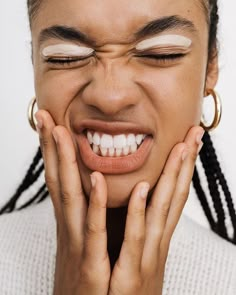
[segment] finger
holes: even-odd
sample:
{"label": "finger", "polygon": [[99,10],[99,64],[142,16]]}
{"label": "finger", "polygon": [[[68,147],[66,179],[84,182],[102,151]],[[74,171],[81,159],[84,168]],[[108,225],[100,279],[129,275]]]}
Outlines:
{"label": "finger", "polygon": [[186,137],[185,142],[189,148],[189,152],[183,164],[179,175],[175,192],[172,201],[169,212],[165,230],[165,235],[163,239],[168,241],[171,237],[178,222],[183,209],[188,197],[193,174],[196,161],[199,151],[199,149],[202,145],[201,139],[204,134],[203,128],[199,127],[193,127],[190,131]]}
{"label": "finger", "polygon": [[85,259],[88,263],[92,265],[95,261],[102,260],[106,259],[108,257],[107,248],[107,238],[106,221],[107,199],[107,187],[106,182],[103,175],[98,172],[94,172],[91,176],[92,189],[91,190],[85,228],[85,248],[84,246],[85,254]]}
{"label": "finger", "polygon": [[149,183],[143,182],[137,185],[134,189],[129,202],[127,215],[126,219],[126,223],[124,239],[118,261],[119,265],[125,270],[130,271],[132,273],[136,273],[140,271],[140,267],[142,259],[144,243],[145,239],[145,219],[146,201],[149,188]]}
{"label": "finger", "polygon": [[39,110],[35,115],[36,119],[38,123],[37,126],[37,130],[39,134],[40,145],[44,161],[45,173],[45,179],[49,193],[53,203],[57,220],[62,216],[61,206],[59,197],[60,193],[60,188],[58,174],[58,163],[57,152],[54,140],[52,135],[52,131],[55,127],[55,124],[51,116],[48,112],[43,110]]}
{"label": "finger", "polygon": [[162,173],[160,177],[157,185],[154,191],[148,206],[146,216],[146,239],[145,243],[143,260],[144,264],[142,265],[149,265],[153,264],[153,261],[157,261],[157,257],[158,253],[159,245],[162,238],[168,215],[174,191],[175,191],[177,180],[179,175],[183,160],[183,156],[185,156],[187,152],[187,147],[184,143],[180,143],[174,147],[169,156]]}
{"label": "finger", "polygon": [[58,157],[59,176],[60,182],[60,197],[61,205],[68,231],[71,241],[81,242],[81,238],[83,234],[84,223],[86,212],[86,203],[82,188],[80,176],[78,166],[76,154],[73,142],[71,137],[68,131],[64,126],[58,126],[53,129],[53,136],[55,140],[57,149]]}

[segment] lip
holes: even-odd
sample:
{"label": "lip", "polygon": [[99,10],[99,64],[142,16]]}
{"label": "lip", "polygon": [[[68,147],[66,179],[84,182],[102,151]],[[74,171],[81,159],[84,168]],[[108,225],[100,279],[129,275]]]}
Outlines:
{"label": "lip", "polygon": [[[150,153],[151,148],[153,143],[153,138],[151,130],[147,128],[138,126],[134,123],[118,122],[107,122],[96,120],[88,120],[80,122],[77,126],[74,124],[73,128],[77,134],[76,137],[78,148],[80,152],[81,158],[84,164],[88,168],[93,171],[98,171],[105,174],[122,174],[132,172],[142,167],[145,163]],[[85,131],[87,129],[91,129],[105,133],[113,135],[128,133],[143,134],[147,134],[147,135],[143,142],[135,153],[127,156],[117,157],[103,157],[98,155],[94,153],[88,141]]]}
{"label": "lip", "polygon": [[73,128],[76,133],[79,134],[83,133],[86,129],[90,129],[102,132],[103,133],[107,133],[111,135],[125,134],[130,133],[139,134],[143,134],[152,135],[153,131],[149,128],[148,127],[140,126],[135,123],[127,122],[111,122],[96,120],[84,120],[80,122],[76,122],[73,124]]}

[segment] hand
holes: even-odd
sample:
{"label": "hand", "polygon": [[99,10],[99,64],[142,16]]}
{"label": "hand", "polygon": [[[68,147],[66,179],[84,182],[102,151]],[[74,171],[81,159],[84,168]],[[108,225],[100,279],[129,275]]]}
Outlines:
{"label": "hand", "polygon": [[185,142],[176,145],[171,152],[146,210],[147,185],[143,183],[137,185],[132,194],[129,204],[126,222],[125,235],[119,258],[116,263],[111,278],[109,295],[128,295],[132,294],[139,295],[157,295],[162,293],[165,265],[169,248],[170,241],[183,209],[188,196],[196,159],[202,144],[201,140],[204,130],[200,127],[192,127],[185,139]]}
{"label": "hand", "polygon": [[94,295],[107,295],[109,286],[110,274],[110,264],[107,249],[106,216],[107,192],[107,187],[104,177],[98,172],[93,173],[93,182],[100,183],[92,189],[88,207],[82,188],[76,157],[75,149],[70,135],[66,128],[59,126],[56,127],[49,113],[41,109],[36,115],[41,148],[43,156],[45,168],[45,176],[46,182],[54,207],[57,224],[57,250],[54,289],[54,295],[81,295],[85,294]]}

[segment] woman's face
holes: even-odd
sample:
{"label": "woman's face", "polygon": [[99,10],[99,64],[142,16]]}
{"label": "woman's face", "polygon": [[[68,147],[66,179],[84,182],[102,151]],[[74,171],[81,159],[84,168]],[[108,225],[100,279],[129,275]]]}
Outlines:
{"label": "woman's face", "polygon": [[200,122],[202,102],[205,87],[213,87],[216,81],[209,79],[211,85],[206,85],[208,30],[205,12],[202,4],[197,0],[105,0],[101,1],[87,0],[44,0],[32,25],[33,48],[33,58],[35,74],[35,84],[38,107],[49,111],[57,125],[65,125],[72,136],[78,157],[78,164],[85,192],[89,196],[90,186],[90,173],[95,170],[103,172],[108,183],[108,207],[117,207],[127,204],[132,188],[140,181],[148,181],[153,188],[158,179],[173,145],[183,141],[189,129]]}

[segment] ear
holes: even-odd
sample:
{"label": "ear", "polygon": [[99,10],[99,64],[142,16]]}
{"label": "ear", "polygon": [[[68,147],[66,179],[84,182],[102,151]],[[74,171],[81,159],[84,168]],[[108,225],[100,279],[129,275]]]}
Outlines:
{"label": "ear", "polygon": [[218,56],[218,52],[216,48],[215,48],[214,52],[212,52],[211,56],[208,61],[206,76],[205,89],[205,90],[210,89],[214,89],[217,83],[219,74]]}

